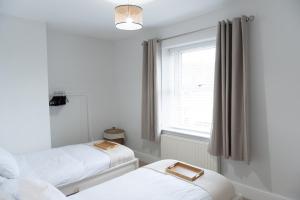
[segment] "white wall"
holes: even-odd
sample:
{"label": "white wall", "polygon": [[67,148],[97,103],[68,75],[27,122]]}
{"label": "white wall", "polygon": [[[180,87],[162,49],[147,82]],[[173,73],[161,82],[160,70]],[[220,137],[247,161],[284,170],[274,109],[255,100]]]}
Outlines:
{"label": "white wall", "polygon": [[5,148],[14,153],[22,153],[35,151],[50,148],[51,145],[49,119],[48,98],[47,54],[46,25],[42,23],[25,20],[17,18],[0,15],[0,89],[1,93],[0,104],[0,146]]}
{"label": "white wall", "polygon": [[[65,106],[50,109],[52,140],[53,146],[58,146],[75,143],[85,142],[88,128],[92,139],[101,138],[103,130],[111,127],[113,120],[111,113],[114,106],[111,102],[112,86],[112,82],[115,81],[112,72],[112,46],[111,42],[82,36],[54,30],[48,30],[48,54],[49,88],[50,96],[55,91],[64,91],[71,95],[68,96],[70,102]],[[81,96],[72,96],[74,95],[83,95]]]}
{"label": "white wall", "polygon": [[160,150],[159,145],[141,139],[141,120],[142,80],[142,57],[143,53],[141,44],[144,39],[154,37],[156,33],[150,32],[127,40],[119,40],[114,43],[114,52],[117,59],[114,60],[114,73],[115,77],[114,88],[115,93],[114,98],[115,109],[114,116],[117,126],[125,129],[126,133],[126,142],[128,146],[135,150],[142,152],[151,154],[158,157]]}
{"label": "white wall", "polygon": [[141,139],[141,106],[142,52],[141,41],[155,36],[163,37],[214,25],[220,20],[242,15],[255,15],[255,21],[251,23],[250,56],[250,125],[251,147],[251,164],[233,161],[222,161],[222,173],[229,178],[240,183],[263,190],[273,192],[294,199],[300,199],[300,162],[297,154],[300,150],[300,132],[299,128],[300,98],[299,60],[300,44],[299,36],[300,32],[300,0],[254,0],[250,1],[234,0],[231,3],[213,12],[191,20],[171,26],[159,29],[149,33],[125,40],[114,42],[114,50],[116,57],[114,65],[115,81],[115,99],[116,109],[115,116],[118,125],[127,131],[127,140],[130,147],[144,153],[149,153],[155,156],[159,156],[159,145],[146,142]]}

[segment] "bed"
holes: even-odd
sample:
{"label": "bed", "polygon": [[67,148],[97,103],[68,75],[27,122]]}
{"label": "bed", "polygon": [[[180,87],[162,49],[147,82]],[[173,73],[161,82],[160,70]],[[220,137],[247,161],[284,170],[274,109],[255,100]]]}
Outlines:
{"label": "bed", "polygon": [[236,195],[232,184],[224,177],[216,172],[204,169],[204,175],[192,182],[174,176],[165,172],[165,169],[169,166],[179,161],[173,160],[162,160],[143,167],[121,176],[79,192],[73,195],[67,197],[60,191],[47,182],[36,179],[20,179],[16,181],[12,181],[8,179],[3,183],[0,182],[0,200],[4,199],[21,200],[78,200],[118,200],[122,199],[139,200],[209,200],[239,200],[243,198]]}
{"label": "bed", "polygon": [[134,171],[99,185],[93,187],[68,197],[69,200],[98,200],[99,198],[105,200],[116,200],[123,199],[138,200],[142,199],[147,200],[158,200],[162,199],[167,200],[235,200],[242,198],[236,195],[232,184],[224,177],[216,172],[205,169],[205,174],[193,182],[186,181],[172,175],[166,174],[165,169],[169,166],[177,162],[176,160],[162,160],[138,169]]}
{"label": "bed", "polygon": [[119,145],[113,149],[105,150],[100,149],[93,146],[94,142],[91,143],[72,145],[56,148],[34,153],[20,155],[16,155],[15,158],[18,164],[20,171],[20,178],[28,177],[32,177],[40,179],[50,183],[62,191],[64,194],[69,195],[80,191],[87,188],[101,183],[105,181],[133,170],[138,167],[138,161],[134,156],[134,152],[130,149],[122,145]]}

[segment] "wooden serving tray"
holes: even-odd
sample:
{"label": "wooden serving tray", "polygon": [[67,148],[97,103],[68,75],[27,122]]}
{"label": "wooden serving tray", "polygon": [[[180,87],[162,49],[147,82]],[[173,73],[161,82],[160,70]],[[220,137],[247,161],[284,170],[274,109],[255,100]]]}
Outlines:
{"label": "wooden serving tray", "polygon": [[118,144],[108,141],[105,141],[107,140],[101,142],[95,143],[94,142],[94,146],[105,150],[111,149],[115,148]]}
{"label": "wooden serving tray", "polygon": [[189,181],[194,181],[204,174],[204,170],[192,166],[181,162],[176,162],[175,164],[170,166],[166,168],[166,172]]}

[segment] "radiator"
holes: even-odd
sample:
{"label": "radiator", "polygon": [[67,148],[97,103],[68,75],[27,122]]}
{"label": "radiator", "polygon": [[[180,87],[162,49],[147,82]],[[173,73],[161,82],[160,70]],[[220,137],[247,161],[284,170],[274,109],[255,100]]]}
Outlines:
{"label": "radiator", "polygon": [[182,161],[201,167],[215,171],[219,173],[219,162],[218,158],[210,155],[207,151],[208,141],[203,141],[199,139],[192,139],[181,136],[166,134],[162,134],[161,141],[161,155],[162,159],[174,159]]}

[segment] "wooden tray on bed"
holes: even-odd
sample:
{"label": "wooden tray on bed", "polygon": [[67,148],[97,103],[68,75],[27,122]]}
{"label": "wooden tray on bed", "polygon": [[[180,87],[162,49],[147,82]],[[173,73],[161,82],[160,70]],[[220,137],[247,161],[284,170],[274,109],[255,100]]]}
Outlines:
{"label": "wooden tray on bed", "polygon": [[107,140],[101,142],[95,143],[94,142],[94,146],[105,150],[111,149],[115,148],[118,144],[108,141],[105,141]]}
{"label": "wooden tray on bed", "polygon": [[204,170],[200,169],[201,168],[194,167],[185,163],[180,162],[176,162],[175,164],[170,166],[166,168],[166,172],[189,181],[194,181],[204,174]]}

